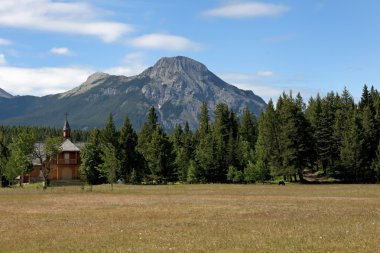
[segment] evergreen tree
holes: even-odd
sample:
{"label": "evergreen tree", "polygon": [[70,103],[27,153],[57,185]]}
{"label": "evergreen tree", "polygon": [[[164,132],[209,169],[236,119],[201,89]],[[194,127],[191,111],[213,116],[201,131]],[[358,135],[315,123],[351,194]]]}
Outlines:
{"label": "evergreen tree", "polygon": [[0,131],[0,187],[4,186],[3,185],[3,174],[6,168],[7,160],[8,162],[9,151],[6,144],[5,139],[4,133]]}
{"label": "evergreen tree", "polygon": [[362,111],[364,110],[364,108],[372,106],[372,103],[371,94],[368,89],[367,85],[364,85],[362,93],[361,99],[358,106],[359,110]]}
{"label": "evergreen tree", "polygon": [[175,156],[174,167],[174,173],[178,179],[179,178],[181,177],[184,169],[187,170],[187,164],[185,169],[184,167],[183,169],[183,160],[186,159],[184,155],[185,155],[183,151],[184,139],[184,133],[182,128],[181,125],[176,125],[173,132],[169,138],[172,144],[173,150]]}
{"label": "evergreen tree", "polygon": [[371,168],[372,163],[376,156],[376,153],[378,141],[376,134],[376,129],[375,120],[369,105],[367,105],[362,109],[361,116],[361,134],[363,138],[363,146],[362,157],[363,161],[362,166],[364,181],[368,181],[374,178],[373,172]]}
{"label": "evergreen tree", "polygon": [[257,139],[257,123],[256,118],[253,112],[252,112],[246,107],[243,112],[243,114],[241,120],[241,125],[239,131],[240,136],[240,140],[248,142],[251,149],[254,150]]}
{"label": "evergreen tree", "polygon": [[174,177],[173,172],[173,160],[174,160],[173,156],[171,143],[161,127],[158,125],[152,136],[151,141],[148,146],[146,151],[145,158],[147,162],[148,166],[150,170],[150,179],[158,181],[172,181]]}
{"label": "evergreen tree", "polygon": [[316,149],[317,159],[321,165],[323,170],[325,174],[329,174],[334,168],[337,161],[339,157],[339,142],[336,138],[334,131],[335,114],[336,110],[335,105],[335,96],[333,93],[329,93],[322,101],[321,108],[321,112],[316,127],[314,131],[314,138],[316,145]]}
{"label": "evergreen tree", "polygon": [[313,161],[313,151],[314,153],[311,131],[309,123],[305,118],[303,110],[304,106],[302,101],[302,97],[298,94],[296,99],[293,99],[291,94],[288,96],[285,94],[282,95],[282,101],[281,110],[279,111],[280,127],[280,143],[283,166],[285,169],[285,176],[291,178],[294,176],[295,180],[297,174],[301,181],[303,180],[303,170]]}
{"label": "evergreen tree", "polygon": [[214,145],[214,140],[211,128],[209,122],[209,116],[207,107],[205,102],[203,103],[201,109],[200,120],[200,124],[197,135],[198,141],[195,152],[195,159],[198,165],[194,167],[197,173],[192,173],[192,177],[197,176],[200,178],[191,178],[195,182],[200,182],[202,179],[208,182],[212,182],[212,175],[211,171],[215,171],[217,166],[215,159],[214,149],[215,143]]}
{"label": "evergreen tree", "polygon": [[137,135],[133,128],[127,114],[126,116],[123,125],[120,131],[119,144],[119,156],[121,164],[121,178],[126,182],[131,182],[131,174],[134,169],[135,173],[135,181],[137,180],[138,176],[142,172],[139,172],[139,162],[137,161],[138,157],[136,148],[137,144]]}
{"label": "evergreen tree", "polygon": [[118,158],[117,157],[117,152],[114,146],[110,144],[103,146],[102,160],[103,162],[100,168],[101,168],[101,172],[103,176],[107,179],[107,182],[111,185],[111,189],[113,192],[113,185],[116,181],[118,175],[120,171],[120,162]]}
{"label": "evergreen tree", "polygon": [[372,163],[372,170],[373,170],[375,175],[375,179],[377,183],[380,183],[380,141],[377,148],[377,149],[375,158]]}
{"label": "evergreen tree", "polygon": [[180,181],[187,182],[187,177],[189,165],[190,160],[194,160],[194,143],[193,136],[189,128],[188,122],[187,124],[186,122],[184,130],[182,130],[182,127],[178,125],[175,129],[170,138],[171,142],[173,145],[173,151],[175,155],[174,167],[174,174]]}
{"label": "evergreen tree", "polygon": [[188,170],[187,176],[187,180],[185,180],[189,183],[200,183],[205,182],[205,177],[204,179],[203,174],[199,169],[199,168],[195,162],[194,160],[190,160]]}
{"label": "evergreen tree", "polygon": [[138,136],[138,140],[137,149],[145,158],[146,151],[151,141],[153,133],[154,133],[156,129],[158,124],[157,120],[158,118],[155,111],[154,107],[152,106],[149,111],[147,120],[144,123],[140,132]]}
{"label": "evergreen tree", "polygon": [[102,135],[102,141],[104,145],[108,145],[108,144],[112,145],[116,149],[118,149],[118,134],[116,130],[115,124],[114,122],[112,113],[110,113],[107,121],[104,128],[101,133]]}
{"label": "evergreen tree", "polygon": [[91,133],[89,140],[86,144],[81,150],[80,154],[81,158],[81,164],[79,169],[81,174],[82,179],[86,182],[91,185],[98,184],[105,182],[105,181],[101,176],[101,165],[103,162],[101,158],[102,157],[102,153],[100,137],[100,132],[98,129],[94,129]]}
{"label": "evergreen tree", "polygon": [[359,121],[355,111],[348,125],[343,135],[340,152],[341,165],[342,167],[341,169],[344,174],[345,181],[352,182],[360,182],[362,179],[361,173],[361,169],[363,161],[362,159],[363,145],[363,140],[360,127]]}
{"label": "evergreen tree", "polygon": [[[216,146],[215,147],[214,158],[217,165],[209,169],[209,175],[210,179],[214,182],[226,182],[226,176],[229,165],[227,158],[233,159],[233,146],[228,147],[229,137],[233,134],[230,130],[230,113],[227,105],[222,103],[216,105],[214,114],[215,118],[215,123],[213,129],[214,138]],[[233,145],[233,136],[231,136],[231,145]]]}
{"label": "evergreen tree", "polygon": [[[255,154],[257,161],[259,159],[269,166],[272,176],[284,176],[285,172],[283,166],[280,143],[280,126],[278,116],[274,108],[272,100],[270,100],[266,109],[265,112],[262,112],[259,119],[258,138],[255,150]],[[280,109],[282,102],[282,98],[280,97],[277,104]]]}

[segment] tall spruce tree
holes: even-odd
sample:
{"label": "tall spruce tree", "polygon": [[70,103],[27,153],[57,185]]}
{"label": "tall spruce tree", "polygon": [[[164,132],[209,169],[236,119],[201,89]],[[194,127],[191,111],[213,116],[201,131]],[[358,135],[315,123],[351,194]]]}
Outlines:
{"label": "tall spruce tree", "polygon": [[101,133],[102,137],[102,141],[104,145],[108,145],[108,144],[112,145],[115,149],[118,149],[118,133],[116,130],[115,124],[114,122],[112,113],[110,113],[104,128]]}
{"label": "tall spruce tree", "polygon": [[252,112],[246,107],[243,112],[242,119],[241,117],[241,122],[239,132],[240,136],[240,140],[248,142],[250,147],[254,150],[257,139],[257,121],[255,116],[253,112]]}
{"label": "tall spruce tree", "polygon": [[380,141],[379,143],[376,151],[376,155],[375,158],[372,163],[372,169],[374,172],[375,177],[374,180],[378,183],[380,183]]}
{"label": "tall spruce tree", "polygon": [[1,130],[0,132],[0,187],[4,186],[3,185],[3,174],[6,168],[7,160],[8,162],[9,151],[7,147],[4,133]]}
{"label": "tall spruce tree", "polygon": [[174,160],[172,148],[171,144],[167,136],[161,127],[162,126],[157,126],[151,138],[151,142],[147,145],[147,149],[144,157],[146,159],[150,173],[150,179],[158,181],[171,181],[175,180],[175,176],[173,172],[173,164]]}
{"label": "tall spruce tree", "polygon": [[340,151],[341,167],[341,171],[343,174],[344,180],[348,182],[362,182],[362,172],[363,156],[362,158],[363,150],[363,142],[362,133],[359,121],[356,110],[354,113],[351,117],[347,127],[346,126],[345,131],[343,134]]}
{"label": "tall spruce tree", "polygon": [[[209,116],[207,107],[206,103],[202,103],[200,118],[200,123],[199,128],[197,134],[197,144],[195,152],[195,159],[197,164],[191,167],[196,173],[192,173],[192,177],[191,178],[192,182],[203,182],[201,181],[213,182],[213,175],[212,171],[216,171],[217,164],[215,160],[215,142],[213,136],[211,127],[209,121]],[[200,178],[193,178],[198,177]]]}
{"label": "tall spruce tree", "polygon": [[121,170],[120,168],[121,178],[126,182],[131,182],[132,171],[135,171],[134,179],[135,183],[137,182],[139,177],[141,174],[138,158],[139,158],[136,148],[137,144],[137,135],[133,128],[127,115],[126,114],[123,125],[120,131],[119,142],[119,155]]}
{"label": "tall spruce tree", "polygon": [[[213,129],[214,138],[216,146],[215,153],[215,160],[217,164],[213,169],[209,171],[211,179],[215,182],[226,182],[226,176],[228,169],[229,165],[227,159],[231,157],[229,157],[228,152],[233,152],[233,150],[228,150],[228,145],[230,133],[230,113],[227,105],[222,103],[216,105],[215,112],[214,111],[215,121]],[[233,139],[233,137],[230,138]]]}
{"label": "tall spruce tree", "polygon": [[149,110],[148,116],[142,127],[138,136],[138,140],[137,149],[139,152],[145,156],[146,151],[149,144],[151,142],[152,136],[156,129],[158,124],[158,118],[154,107],[152,106]]}
{"label": "tall spruce tree", "polygon": [[117,180],[117,176],[120,172],[120,161],[117,157],[117,152],[114,146],[109,143],[105,145],[104,145],[102,151],[103,149],[102,155],[101,157],[103,162],[100,167],[102,176],[104,177],[111,186],[111,190],[113,191],[113,185],[116,181]]}

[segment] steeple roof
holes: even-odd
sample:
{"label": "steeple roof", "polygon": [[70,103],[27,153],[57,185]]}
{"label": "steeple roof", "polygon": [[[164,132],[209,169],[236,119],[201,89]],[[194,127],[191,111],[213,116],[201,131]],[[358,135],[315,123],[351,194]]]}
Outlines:
{"label": "steeple roof", "polygon": [[63,130],[71,130],[70,126],[66,118],[64,125]]}

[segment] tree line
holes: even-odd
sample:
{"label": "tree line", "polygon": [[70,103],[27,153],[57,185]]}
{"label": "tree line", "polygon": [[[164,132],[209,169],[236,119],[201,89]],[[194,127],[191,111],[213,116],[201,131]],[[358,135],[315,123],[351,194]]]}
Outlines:
{"label": "tree line", "polygon": [[81,170],[85,180],[91,184],[114,182],[119,179],[126,183],[157,182],[218,183],[232,182],[237,183],[251,183],[277,179],[292,181],[303,181],[303,173],[305,169],[332,177],[341,182],[366,183],[380,182],[380,95],[376,89],[364,86],[361,100],[356,104],[346,88],[341,94],[330,92],[324,97],[313,97],[305,104],[300,94],[295,95],[283,93],[278,99],[275,106],[272,100],[258,118],[246,108],[240,118],[225,104],[221,103],[217,105],[213,113],[214,122],[210,120],[210,116],[206,102],[202,105],[198,129],[191,131],[188,125],[177,125],[172,133],[168,135],[159,123],[154,107],[151,107],[146,121],[138,135],[134,130],[127,116],[120,131],[116,130],[111,113],[103,130],[93,130],[85,147],[82,151],[82,162]]}
{"label": "tree line", "polygon": [[[111,113],[103,129],[95,129],[88,133],[87,143],[81,150],[82,163],[80,169],[83,179],[90,184],[113,183],[118,181],[135,184],[144,183],[184,182],[191,183],[247,183],[264,182],[269,180],[304,181],[303,176],[305,169],[332,177],[342,182],[359,183],[374,183],[380,181],[380,93],[373,87],[369,88],[365,85],[360,99],[357,104],[346,88],[341,94],[330,92],[325,97],[318,96],[310,98],[306,104],[300,94],[295,95],[283,93],[275,103],[270,99],[267,107],[257,119],[249,109],[245,109],[240,117],[225,104],[221,103],[216,106],[211,119],[206,102],[202,105],[198,128],[193,132],[187,123],[183,126],[177,125],[171,134],[166,133],[160,124],[154,107],[150,108],[147,118],[139,133],[134,130],[127,115],[121,128],[116,129]],[[4,138],[0,136],[0,169],[3,170],[5,162],[12,152],[17,153],[12,146],[15,141],[5,145]]]}

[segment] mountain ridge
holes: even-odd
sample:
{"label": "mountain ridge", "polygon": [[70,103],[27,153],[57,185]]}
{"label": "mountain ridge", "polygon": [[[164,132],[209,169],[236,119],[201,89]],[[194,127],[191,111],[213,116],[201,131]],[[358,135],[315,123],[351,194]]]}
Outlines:
{"label": "mountain ridge", "polygon": [[14,97],[12,95],[1,88],[0,89],[0,98],[9,98],[7,99],[12,98]]}
{"label": "mountain ridge", "polygon": [[40,97],[26,96],[18,96],[11,99],[0,99],[0,106],[6,110],[0,110],[0,124],[8,124],[58,126],[62,124],[63,115],[68,111],[71,125],[75,128],[85,128],[102,127],[109,113],[113,113],[116,125],[120,126],[127,113],[134,127],[138,130],[144,122],[150,106],[154,106],[157,111],[160,123],[168,130],[173,129],[176,124],[183,124],[187,121],[192,129],[197,128],[199,115],[202,102],[206,102],[210,111],[213,111],[217,103],[223,102],[240,115],[246,106],[257,115],[266,107],[265,102],[251,91],[245,91],[225,82],[209,70],[204,64],[183,56],[165,57],[158,60],[153,66],[134,76],[119,76],[98,72],[91,75],[81,85],[63,93]]}

